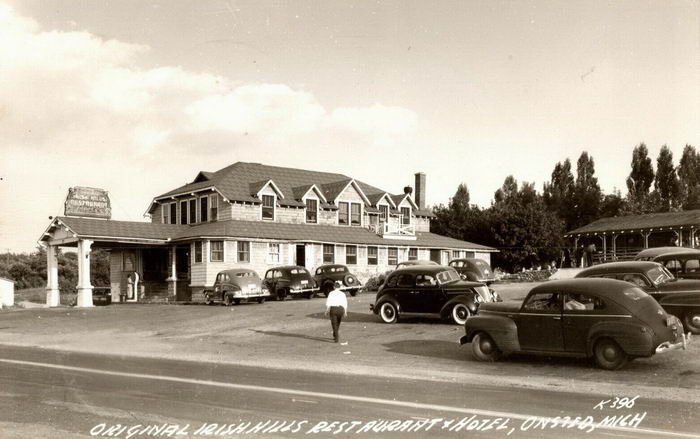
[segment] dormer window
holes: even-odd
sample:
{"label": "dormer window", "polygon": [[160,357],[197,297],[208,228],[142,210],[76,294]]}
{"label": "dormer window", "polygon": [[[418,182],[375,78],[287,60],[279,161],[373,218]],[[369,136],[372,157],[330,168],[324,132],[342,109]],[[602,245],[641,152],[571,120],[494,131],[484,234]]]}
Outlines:
{"label": "dormer window", "polygon": [[193,224],[197,223],[197,203],[195,198],[189,200],[189,224]]}
{"label": "dormer window", "polygon": [[314,224],[318,222],[318,200],[312,199],[307,199],[305,205],[306,203],[306,222]]}
{"label": "dormer window", "polygon": [[209,213],[208,203],[209,197],[205,196],[200,198],[200,221],[203,222],[207,222],[209,217],[208,215]]}
{"label": "dormer window", "polygon": [[271,195],[262,195],[262,219],[267,220],[274,221],[275,211],[275,196]]}
{"label": "dormer window", "polygon": [[215,193],[210,196],[210,221],[217,221],[218,219],[218,197]]}
{"label": "dormer window", "polygon": [[402,207],[401,209],[402,223],[404,225],[410,225],[411,215],[411,209],[408,207]]}
{"label": "dormer window", "polygon": [[351,225],[356,226],[361,226],[361,204],[357,203],[352,203],[350,204],[351,210]]}
{"label": "dormer window", "polygon": [[380,221],[385,222],[387,222],[389,210],[389,206],[385,205],[381,205],[379,206],[380,214]]}
{"label": "dormer window", "polygon": [[184,224],[182,225],[188,224],[188,208],[187,210],[188,202],[186,201],[181,201],[180,204],[180,224]]}
{"label": "dormer window", "polygon": [[349,223],[349,203],[345,202],[339,202],[338,205],[338,224],[341,225],[348,225]]}
{"label": "dormer window", "polygon": [[169,223],[172,224],[177,224],[177,204],[176,202],[172,202],[169,207],[170,209],[170,214],[169,219],[170,219]]}

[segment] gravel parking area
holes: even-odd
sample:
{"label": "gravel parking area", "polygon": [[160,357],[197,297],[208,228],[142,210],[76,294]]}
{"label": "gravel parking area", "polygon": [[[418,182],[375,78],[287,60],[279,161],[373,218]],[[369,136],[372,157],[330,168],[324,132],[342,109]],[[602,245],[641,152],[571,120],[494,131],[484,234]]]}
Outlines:
{"label": "gravel parking area", "polygon": [[[597,369],[592,363],[578,359],[514,356],[495,363],[481,363],[473,359],[468,346],[459,346],[458,339],[464,333],[462,328],[440,320],[428,319],[405,320],[393,325],[384,324],[368,310],[375,294],[364,294],[349,298],[349,315],[341,327],[341,339],[348,344],[332,343],[330,325],[324,316],[324,300],[320,298],[233,306],[124,304],[87,309],[69,308],[9,310],[0,311],[0,343],[89,352],[242,364],[256,366],[391,376],[461,382],[467,380],[490,384],[610,394],[613,390],[626,395],[634,385],[633,393],[660,398],[700,402],[700,346],[693,344],[688,351],[678,351],[632,362],[621,371],[610,372]],[[519,300],[534,284],[494,285],[505,300]]]}

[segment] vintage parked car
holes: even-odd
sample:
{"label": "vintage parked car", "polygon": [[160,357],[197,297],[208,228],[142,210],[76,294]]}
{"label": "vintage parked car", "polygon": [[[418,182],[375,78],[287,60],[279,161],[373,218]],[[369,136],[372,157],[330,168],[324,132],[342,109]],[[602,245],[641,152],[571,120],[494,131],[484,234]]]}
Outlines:
{"label": "vintage parked car", "polygon": [[654,258],[653,261],[660,263],[677,278],[682,279],[700,279],[700,250],[692,249],[693,250],[678,251],[669,253],[665,253]]}
{"label": "vintage parked car", "polygon": [[315,272],[314,280],[319,287],[319,291],[327,297],[331,290],[333,290],[335,282],[338,281],[343,284],[342,290],[349,292],[351,296],[356,296],[362,285],[356,276],[351,273],[345,265],[335,264],[329,264],[318,267]]}
{"label": "vintage parked car", "polygon": [[375,303],[370,305],[370,309],[386,323],[396,323],[400,317],[409,316],[432,316],[444,318],[450,317],[456,324],[463,325],[471,315],[475,314],[480,303],[499,300],[498,296],[482,283],[463,281],[453,268],[438,265],[432,266],[418,265],[398,269],[392,272],[376,295]]}
{"label": "vintage parked car", "polygon": [[93,302],[93,305],[98,306],[108,305],[112,303],[111,287],[93,287],[93,294],[92,298]]}
{"label": "vintage parked car", "polygon": [[237,304],[244,300],[254,300],[259,303],[263,303],[270,293],[267,287],[263,286],[260,278],[254,270],[240,268],[221,271],[217,275],[213,288],[204,290],[205,299],[205,303],[210,304],[221,301],[226,305]]}
{"label": "vintage parked car", "polygon": [[431,260],[410,260],[406,261],[403,261],[398,263],[396,267],[396,269],[404,267],[419,265],[440,265],[436,262]]}
{"label": "vintage parked car", "polygon": [[681,251],[691,251],[695,249],[690,248],[674,246],[667,246],[663,247],[655,247],[649,248],[642,250],[635,256],[634,261],[651,261],[656,257],[665,254],[669,253],[673,253]]}
{"label": "vintage parked car", "polygon": [[593,357],[600,368],[612,370],[620,368],[629,360],[638,357],[649,357],[655,354],[686,347],[690,336],[683,333],[682,325],[678,318],[667,314],[656,301],[641,289],[622,281],[607,279],[569,279],[547,282],[532,289],[522,304],[516,303],[485,303],[480,305],[478,314],[467,320],[465,327],[465,334],[460,340],[461,344],[471,343],[474,357],[482,361],[495,361],[504,354],[519,353],[589,357]]}
{"label": "vintage parked car", "polygon": [[287,297],[301,296],[310,299],[315,296],[319,289],[314,279],[307,269],[301,266],[281,266],[267,270],[264,280],[264,284],[269,290],[273,299],[278,300],[283,300]]}
{"label": "vintage parked car", "polygon": [[638,286],[658,301],[665,311],[680,318],[687,330],[695,334],[700,334],[700,280],[677,280],[659,263],[647,261],[629,261],[606,263],[588,268],[577,274],[576,278],[594,277],[616,279],[632,283]]}
{"label": "vintage parked car", "polygon": [[488,285],[496,280],[495,276],[489,264],[484,261],[484,260],[476,258],[464,258],[460,259],[454,259],[449,262],[448,265],[456,270],[459,274],[464,276],[465,280],[484,283]]}

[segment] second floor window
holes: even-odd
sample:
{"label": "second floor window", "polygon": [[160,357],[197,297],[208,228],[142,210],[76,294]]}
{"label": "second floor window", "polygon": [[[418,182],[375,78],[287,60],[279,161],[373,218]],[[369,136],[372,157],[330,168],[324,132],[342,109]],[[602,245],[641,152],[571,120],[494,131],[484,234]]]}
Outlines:
{"label": "second floor window", "polygon": [[188,211],[187,207],[188,205],[187,201],[181,201],[180,204],[180,224],[188,224]]}
{"label": "second floor window", "polygon": [[334,263],[334,245],[332,244],[324,244],[323,247],[323,262],[326,263]]}
{"label": "second floor window", "polygon": [[402,207],[401,209],[402,223],[404,225],[410,225],[411,216],[411,212],[410,208],[406,207]]}
{"label": "second floor window", "polygon": [[347,202],[339,202],[338,205],[339,209],[338,214],[338,224],[341,225],[348,225],[349,223],[349,206]]}
{"label": "second floor window", "polygon": [[350,208],[351,206],[351,225],[355,225],[360,226],[361,224],[361,204],[357,203],[351,203]]}
{"label": "second floor window", "polygon": [[398,249],[395,247],[389,247],[388,250],[388,265],[392,266],[397,264],[398,262]]}
{"label": "second floor window", "polygon": [[306,223],[317,223],[318,211],[318,201],[314,199],[306,199]]}
{"label": "second floor window", "polygon": [[408,260],[417,260],[418,258],[418,249],[416,248],[410,248],[409,251],[408,256]]}
{"label": "second floor window", "polygon": [[224,241],[210,241],[210,262],[224,262]]}
{"label": "second floor window", "polygon": [[196,263],[200,263],[202,262],[203,254],[202,252],[203,248],[202,243],[201,241],[197,241],[195,242],[194,243],[194,262]]}
{"label": "second floor window", "polygon": [[262,195],[262,220],[274,220],[275,201],[275,197],[271,195]]}
{"label": "second floor window", "polygon": [[174,202],[170,204],[170,224],[177,224],[177,203]]}
{"label": "second floor window", "polygon": [[203,222],[207,222],[208,220],[208,197],[206,196],[200,198],[200,221]]}
{"label": "second floor window", "polygon": [[250,262],[250,242],[244,241],[238,241],[237,245],[238,261],[240,263],[246,263]]}
{"label": "second floor window", "polygon": [[218,196],[215,194],[210,196],[210,221],[217,221],[218,219]]}
{"label": "second floor window", "polygon": [[161,207],[162,219],[162,223],[165,224],[169,224],[170,222],[170,216],[169,218],[170,209],[169,205],[162,205]]}
{"label": "second floor window", "polygon": [[192,199],[190,200],[189,201],[189,223],[192,224],[197,223],[197,204],[196,199]]}
{"label": "second floor window", "polygon": [[346,264],[357,264],[357,246],[346,246]]}
{"label": "second floor window", "polygon": [[378,263],[378,248],[374,246],[369,246],[367,250],[368,265],[377,265]]}

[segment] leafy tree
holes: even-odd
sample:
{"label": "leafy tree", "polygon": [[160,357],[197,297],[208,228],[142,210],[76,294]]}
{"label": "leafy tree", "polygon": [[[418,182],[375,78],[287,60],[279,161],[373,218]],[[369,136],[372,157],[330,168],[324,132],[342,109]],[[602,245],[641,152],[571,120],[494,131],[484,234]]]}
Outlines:
{"label": "leafy tree", "polygon": [[654,172],[651,159],[648,155],[648,149],[644,143],[640,143],[633,151],[631,166],[631,171],[626,182],[628,190],[628,197],[630,202],[636,204],[643,204],[648,196],[650,188],[654,180]]}
{"label": "leafy tree", "polygon": [[574,203],[571,213],[570,228],[576,228],[589,223],[600,217],[600,208],[603,195],[595,175],[595,166],[593,158],[589,156],[585,150],[580,156],[577,162],[577,175],[572,199]]}
{"label": "leafy tree", "polygon": [[678,169],[679,187],[679,196],[681,205],[683,209],[700,209],[700,155],[693,146],[687,144],[684,149],[680,160]]}
{"label": "leafy tree", "polygon": [[654,183],[655,190],[658,194],[661,202],[660,207],[660,211],[668,211],[678,207],[679,203],[679,196],[680,188],[677,174],[673,162],[673,154],[667,145],[663,145],[657,159],[657,171]]}
{"label": "leafy tree", "polygon": [[543,193],[543,200],[548,210],[556,213],[558,217],[564,221],[565,225],[565,229],[570,230],[572,225],[570,222],[573,203],[572,204],[575,182],[574,177],[571,171],[571,163],[568,158],[563,163],[558,161],[552,173],[550,182],[544,184]]}
{"label": "leafy tree", "polygon": [[603,199],[601,204],[600,215],[602,217],[610,217],[619,216],[625,212],[627,204],[626,200],[622,197],[620,191],[616,189],[614,189],[612,194],[606,194]]}

